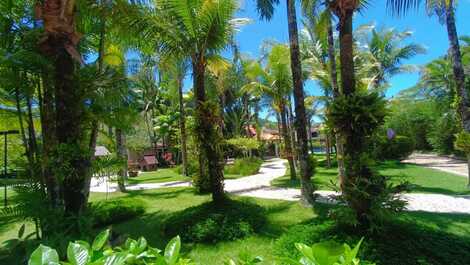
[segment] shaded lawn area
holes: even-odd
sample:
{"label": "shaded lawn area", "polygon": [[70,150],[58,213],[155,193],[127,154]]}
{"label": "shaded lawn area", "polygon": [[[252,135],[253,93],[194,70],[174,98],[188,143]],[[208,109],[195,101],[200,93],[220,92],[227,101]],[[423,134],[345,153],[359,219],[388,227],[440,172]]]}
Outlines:
{"label": "shaded lawn area", "polygon": [[146,172],[142,172],[136,177],[132,178],[128,178],[128,183],[132,185],[133,184],[152,183],[156,183],[176,181],[190,181],[191,179],[190,177],[186,177],[182,175],[177,173],[174,169],[168,168],[162,168],[155,171]]}
{"label": "shaded lawn area", "polygon": [[[281,235],[290,226],[310,220],[316,216],[313,209],[305,208],[296,203],[283,201],[265,200],[248,198],[232,197],[238,200],[248,200],[264,207],[266,211],[268,223],[262,230],[260,234],[231,242],[220,242],[216,244],[204,244],[200,243],[194,244],[183,243],[183,251],[189,257],[195,260],[200,264],[221,264],[229,257],[236,257],[242,252],[248,250],[252,253],[261,254],[265,259],[273,261],[274,257],[272,251],[273,240]],[[118,193],[112,194],[112,197],[134,197],[145,201],[147,206],[147,213],[142,217],[119,224],[113,225],[113,229],[122,233],[127,234],[134,238],[144,235],[150,244],[159,248],[163,248],[169,239],[163,233],[165,223],[166,219],[190,207],[199,205],[211,200],[209,195],[195,195],[191,188],[170,188],[168,189],[138,191],[126,194]],[[104,199],[104,194],[92,194],[92,200],[99,200]]]}
{"label": "shaded lawn area", "polygon": [[[308,225],[312,230],[320,229],[321,225],[312,224],[326,222],[328,211],[332,206],[319,204],[314,208],[307,208],[295,202],[237,197],[232,197],[233,199],[247,201],[258,204],[264,208],[267,219],[266,225],[261,229],[259,233],[246,238],[228,242],[222,242],[211,244],[183,242],[183,254],[202,264],[212,265],[221,264],[229,257],[236,257],[241,253],[248,253],[262,256],[265,260],[264,264],[271,264],[276,258],[276,243],[278,238],[286,235],[286,231],[294,226],[301,225]],[[447,264],[470,264],[466,263],[470,258],[470,215],[435,214],[414,212],[400,214],[400,219],[407,227],[427,229],[427,233],[417,234],[397,233],[401,236],[395,236],[385,233],[380,239],[380,245],[396,255],[403,255],[410,259],[409,255],[416,254],[416,259],[434,252],[451,257],[457,262]],[[192,188],[170,188],[163,189],[140,191],[134,191],[127,193],[113,193],[109,195],[108,200],[116,198],[134,198],[145,202],[146,213],[142,216],[112,226],[115,231],[133,238],[144,236],[151,246],[162,248],[169,239],[163,232],[166,220],[171,217],[178,216],[187,208],[200,205],[211,200],[209,195],[195,195]],[[0,219],[0,241],[15,237],[21,221]],[[105,193],[92,193],[90,201],[100,201],[105,200]],[[433,263],[422,263],[410,261],[402,264],[435,264]],[[430,243],[427,237],[438,240],[439,244]],[[30,224],[25,232],[30,233],[33,228]],[[368,241],[366,237],[366,246],[375,244]],[[402,249],[403,244],[408,244],[410,248]],[[375,253],[373,257],[380,257],[382,253]],[[337,238],[343,241],[343,236]],[[378,265],[388,263],[378,262]],[[422,240],[416,236],[423,236]],[[352,240],[357,240],[354,236]]]}
{"label": "shaded lawn area", "polygon": [[[451,195],[469,195],[470,191],[467,187],[467,182],[466,178],[458,175],[416,165],[401,163],[398,161],[387,161],[376,164],[375,168],[380,174],[391,177],[392,183],[399,183],[403,181],[408,181],[411,185],[411,192],[416,193],[435,193]],[[318,161],[315,174],[312,179],[318,190],[332,190],[337,183],[337,175],[338,173],[337,166],[334,162],[331,168],[327,168],[324,155],[317,155]],[[300,188],[300,180],[290,180],[289,170],[287,170],[285,176],[272,181],[272,186],[285,187]]]}

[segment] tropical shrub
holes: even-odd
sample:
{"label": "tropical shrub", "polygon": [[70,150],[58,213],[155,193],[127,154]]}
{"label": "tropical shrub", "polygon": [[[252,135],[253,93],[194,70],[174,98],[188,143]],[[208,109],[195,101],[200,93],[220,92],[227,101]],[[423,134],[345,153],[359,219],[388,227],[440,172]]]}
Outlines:
{"label": "tropical shrub", "polygon": [[148,246],[147,241],[142,236],[137,240],[131,239],[127,239],[123,245],[113,248],[108,243],[110,232],[109,230],[105,230],[98,235],[94,240],[91,245],[87,242],[78,240],[73,242],[69,242],[66,253],[66,262],[60,262],[59,254],[56,250],[41,244],[31,255],[27,265],[57,265],[62,264],[85,265],[113,265],[136,264],[183,265],[188,265],[193,264],[190,260],[181,258],[180,253],[181,243],[179,237],[173,238],[167,245],[164,251]]}
{"label": "tropical shrub", "polygon": [[[91,244],[85,241],[76,240],[78,241],[69,242],[66,253],[66,261],[60,262],[59,253],[54,249],[44,245],[39,245],[29,258],[28,265],[57,265],[62,264],[85,265],[119,265],[134,264],[165,265],[189,265],[196,264],[190,260],[181,257],[181,241],[178,236],[173,238],[166,246],[164,251],[149,246],[145,238],[141,237],[137,240],[128,238],[123,245],[115,247],[109,245],[110,230],[105,230],[98,235]],[[281,257],[281,262],[290,265],[356,265],[363,264],[357,257],[362,240],[362,238],[353,249],[346,244],[342,245],[332,241],[317,243],[310,247],[301,243],[294,244],[300,255],[299,260],[286,257]],[[230,265],[250,265],[257,264],[263,261],[262,257],[256,256],[246,253],[236,260],[230,259],[223,264]]]}
{"label": "tropical shrub", "polygon": [[200,242],[213,243],[221,241],[228,241],[243,238],[259,231],[266,222],[266,218],[264,215],[264,209],[258,205],[243,201],[238,201],[228,200],[224,204],[220,205],[212,203],[207,203],[187,209],[170,217],[165,223],[164,233],[168,236],[180,235],[185,241],[192,242]]}
{"label": "tropical shrub", "polygon": [[255,138],[242,137],[238,137],[236,138],[232,138],[227,140],[227,144],[236,151],[241,152],[245,158],[246,157],[251,156],[253,151],[257,150],[261,148],[261,142],[255,139]]}
{"label": "tropical shrub", "polygon": [[448,154],[459,153],[454,146],[455,138],[456,140],[455,134],[458,133],[458,122],[454,115],[444,115],[436,120],[435,124],[432,127],[427,136],[427,139],[433,148],[433,150],[441,154]]}
{"label": "tropical shrub", "polygon": [[145,212],[145,206],[143,201],[135,199],[114,199],[116,200],[99,201],[101,202],[92,203],[90,207],[90,211],[92,218],[94,226],[99,227],[105,226],[107,225],[125,221],[141,215]]}
{"label": "tropical shrub", "polygon": [[225,174],[233,174],[245,176],[253,175],[258,173],[261,166],[261,164],[264,162],[260,159],[255,157],[249,157],[245,158],[235,159],[234,164],[232,165],[227,165],[224,170]]}
{"label": "tropical shrub", "polygon": [[[191,158],[188,160],[187,171],[188,176],[193,176],[198,173],[198,164],[196,160]],[[183,175],[183,169],[182,165],[179,165],[174,168],[175,172],[181,175],[182,173]]]}
{"label": "tropical shrub", "polygon": [[376,159],[381,160],[389,160],[387,159],[395,160],[399,160],[404,159],[410,155],[414,150],[414,143],[412,139],[406,136],[398,136],[394,136],[394,137],[390,139],[387,137],[379,136],[375,138],[374,144],[374,148],[373,153]]}

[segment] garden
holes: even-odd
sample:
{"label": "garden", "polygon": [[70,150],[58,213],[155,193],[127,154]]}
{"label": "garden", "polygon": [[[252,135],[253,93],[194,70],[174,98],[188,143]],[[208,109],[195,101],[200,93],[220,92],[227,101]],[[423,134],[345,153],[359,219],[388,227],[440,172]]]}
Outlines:
{"label": "garden", "polygon": [[[13,265],[193,265],[272,265],[470,265],[470,36],[465,14],[470,12],[470,4],[464,1],[397,0],[377,1],[323,0],[253,0],[247,1],[225,0],[9,0],[0,2],[0,182],[3,200],[0,210],[0,264]],[[429,40],[430,28],[437,37]]]}

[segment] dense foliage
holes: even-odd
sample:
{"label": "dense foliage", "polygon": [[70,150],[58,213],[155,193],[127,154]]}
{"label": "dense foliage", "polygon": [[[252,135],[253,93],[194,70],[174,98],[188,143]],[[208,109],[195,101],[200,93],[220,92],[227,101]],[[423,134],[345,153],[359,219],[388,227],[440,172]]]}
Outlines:
{"label": "dense foliage", "polygon": [[[94,240],[91,245],[85,241],[79,241],[69,242],[67,249],[66,262],[62,264],[99,265],[149,264],[150,265],[186,265],[197,264],[189,259],[183,258],[181,252],[181,242],[179,237],[175,237],[168,243],[163,251],[149,246],[145,238],[141,237],[137,240],[128,238],[123,245],[113,247],[108,244],[110,230],[105,230],[98,235]],[[301,243],[295,244],[296,249],[300,254],[300,258],[296,260],[288,258],[281,259],[282,263],[293,265],[301,264],[324,265],[336,264],[349,265],[353,265],[362,264],[357,256],[362,240],[353,248],[346,244],[342,245],[332,241],[314,244],[310,247]],[[60,260],[59,255],[56,250],[44,245],[40,245],[32,254],[28,262],[29,265],[50,265],[61,264]],[[252,258],[246,257],[241,257],[237,260],[231,259],[227,259],[225,264],[238,265],[256,264],[262,261],[262,257],[257,256]]]}
{"label": "dense foliage", "polygon": [[229,241],[245,237],[258,232],[266,223],[266,218],[264,214],[264,209],[258,205],[247,202],[240,202],[230,200],[221,205],[212,203],[206,203],[199,206],[186,209],[180,213],[174,215],[166,220],[165,230],[165,234],[169,236],[181,235],[184,240],[188,242],[198,242],[215,243],[221,241]]}

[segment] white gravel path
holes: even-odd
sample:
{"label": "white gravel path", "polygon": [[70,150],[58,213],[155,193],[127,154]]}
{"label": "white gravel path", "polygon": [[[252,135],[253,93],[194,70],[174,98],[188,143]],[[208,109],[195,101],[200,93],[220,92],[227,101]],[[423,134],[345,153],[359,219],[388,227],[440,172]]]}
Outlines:
{"label": "white gravel path", "polygon": [[466,177],[468,176],[468,166],[466,161],[461,160],[454,158],[445,156],[441,156],[434,154],[430,154],[414,153],[406,159],[401,162],[415,164],[430,168],[447,172]]}
{"label": "white gravel path", "polygon": [[[285,160],[279,159],[272,159],[263,163],[259,174],[254,175],[231,180],[225,180],[225,190],[230,193],[242,196],[247,196],[260,198],[286,200],[289,201],[296,201],[300,199],[300,190],[293,188],[284,188],[274,187],[270,185],[271,181],[284,175],[286,170]],[[470,214],[470,196],[454,196],[438,194],[429,194],[412,193],[402,195],[408,202],[407,210],[412,211],[421,211],[445,213],[463,213]],[[148,183],[125,186],[129,190],[141,190],[174,187],[187,187],[192,186],[190,182],[177,182],[153,183]],[[112,192],[117,191],[117,183],[110,183],[107,188],[105,182],[94,179],[92,182],[91,192]],[[319,200],[326,202],[334,202],[330,196],[338,195],[331,191],[317,191]]]}

